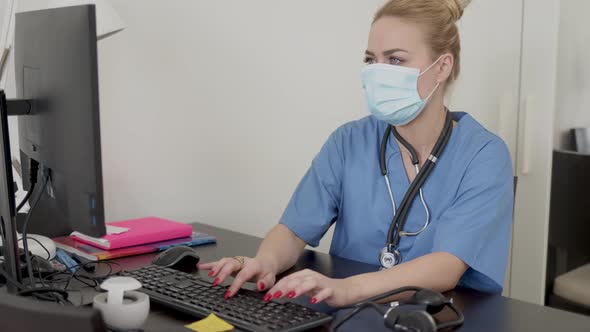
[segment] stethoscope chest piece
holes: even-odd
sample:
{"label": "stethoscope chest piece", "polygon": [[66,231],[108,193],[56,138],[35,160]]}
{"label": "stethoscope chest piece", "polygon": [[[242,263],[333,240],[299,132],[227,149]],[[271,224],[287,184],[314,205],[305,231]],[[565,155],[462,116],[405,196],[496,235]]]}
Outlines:
{"label": "stethoscope chest piece", "polygon": [[391,251],[388,250],[388,247],[385,247],[381,250],[379,259],[382,267],[388,269],[393,267],[401,262],[401,255],[398,249],[394,249]]}

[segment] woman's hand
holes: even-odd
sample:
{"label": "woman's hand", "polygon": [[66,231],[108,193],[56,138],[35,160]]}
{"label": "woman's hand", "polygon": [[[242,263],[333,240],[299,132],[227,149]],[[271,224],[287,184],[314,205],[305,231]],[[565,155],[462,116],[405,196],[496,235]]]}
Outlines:
{"label": "woman's hand", "polygon": [[[211,270],[208,274],[211,277],[216,277],[213,282],[213,285],[223,283],[228,277],[237,273],[232,283],[224,297],[228,298],[236,294],[245,282],[251,281],[255,280],[258,290],[263,291],[275,285],[277,271],[276,267],[268,260],[256,257],[257,258],[242,257],[238,257],[224,258],[218,261],[208,263],[198,264],[200,269]],[[243,258],[243,263],[239,260]]]}
{"label": "woman's hand", "polygon": [[329,278],[317,272],[307,269],[286,276],[282,279],[273,287],[269,290],[264,299],[268,301],[273,298],[282,298],[280,297],[295,298],[304,295],[311,297],[310,303],[313,304],[324,301],[329,305],[333,307],[341,307],[353,304],[355,300],[353,295],[354,289],[351,279],[339,279]]}

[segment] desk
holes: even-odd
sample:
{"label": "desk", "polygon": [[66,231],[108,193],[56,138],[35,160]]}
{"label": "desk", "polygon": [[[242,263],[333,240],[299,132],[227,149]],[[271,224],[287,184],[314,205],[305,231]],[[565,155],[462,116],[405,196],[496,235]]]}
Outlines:
{"label": "desk", "polygon": [[[463,288],[458,288],[446,294],[452,297],[465,314],[465,324],[459,331],[590,331],[590,317],[583,316],[507,298],[497,295],[490,295]],[[202,224],[193,224],[194,229],[217,237],[219,244],[196,247],[202,262],[215,260],[221,257],[239,255],[254,256],[262,239],[247,235]],[[318,271],[328,276],[341,278],[360,273],[375,271],[377,267],[324,254],[306,250],[293,269],[298,270],[308,268]],[[146,332],[156,331],[183,332],[189,331],[184,325],[195,320],[195,318],[157,305],[152,305],[151,313],[144,327]],[[134,269],[150,264],[155,253],[124,258],[115,260],[126,269]],[[210,279],[205,273],[200,272],[204,279]]]}

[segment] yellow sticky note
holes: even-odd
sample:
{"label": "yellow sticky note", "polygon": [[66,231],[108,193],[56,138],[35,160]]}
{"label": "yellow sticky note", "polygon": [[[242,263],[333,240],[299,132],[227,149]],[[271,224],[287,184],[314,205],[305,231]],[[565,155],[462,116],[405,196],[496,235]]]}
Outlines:
{"label": "yellow sticky note", "polygon": [[185,326],[186,327],[194,331],[201,332],[221,332],[233,330],[234,326],[226,322],[215,315],[211,314],[203,319],[190,324]]}

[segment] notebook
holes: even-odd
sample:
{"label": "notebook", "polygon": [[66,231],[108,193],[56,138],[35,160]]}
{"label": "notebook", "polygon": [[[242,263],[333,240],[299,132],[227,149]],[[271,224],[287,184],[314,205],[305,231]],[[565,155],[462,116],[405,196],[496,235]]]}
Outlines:
{"label": "notebook", "polygon": [[78,232],[74,232],[70,235],[76,240],[106,250],[110,250],[127,247],[184,237],[189,237],[192,233],[192,226],[185,224],[173,221],[155,217],[143,218],[107,223],[107,235],[100,238],[91,237]]}
{"label": "notebook", "polygon": [[177,246],[193,246],[216,243],[216,238],[206,234],[193,231],[192,236],[157,242],[122,248],[111,250],[104,250],[91,245],[80,242],[76,240],[71,236],[53,238],[57,248],[93,261],[111,259],[154,252],[163,251],[169,248]]}

